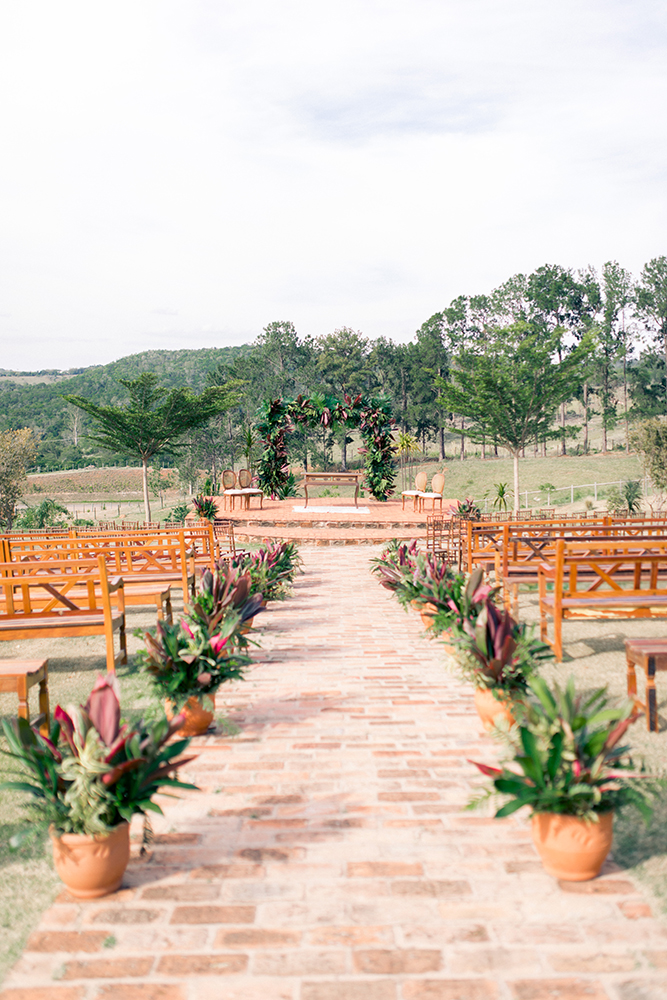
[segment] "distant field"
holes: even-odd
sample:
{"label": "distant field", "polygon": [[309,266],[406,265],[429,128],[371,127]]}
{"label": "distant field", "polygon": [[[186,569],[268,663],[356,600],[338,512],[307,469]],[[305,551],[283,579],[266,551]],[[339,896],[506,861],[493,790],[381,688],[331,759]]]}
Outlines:
{"label": "distant field", "polygon": [[[27,503],[37,503],[45,497],[53,497],[71,504],[98,505],[100,518],[118,516],[117,509],[112,509],[110,505],[121,503],[125,514],[141,507],[141,468],[113,467],[75,470],[31,475],[26,499]],[[539,499],[530,497],[531,504],[547,504],[547,491],[541,488],[549,482],[554,488],[641,478],[643,474],[638,456],[616,452],[605,455],[528,458],[520,460],[520,490],[539,490]],[[412,464],[410,488],[417,471],[425,470],[429,479],[444,467],[446,478],[445,497],[461,499],[469,495],[480,501],[488,490],[494,493],[494,484],[504,482],[513,485],[513,464],[509,458],[491,459],[468,458],[464,461],[449,458],[444,464],[432,458],[425,462]],[[565,491],[551,495],[551,506],[571,507],[571,495]],[[171,490],[167,493],[164,512],[182,500],[181,490]],[[593,487],[575,491],[575,508],[582,507],[586,496],[593,497]],[[609,487],[599,486],[598,491],[599,506],[604,506],[604,499]],[[401,494],[401,474],[397,468],[396,491]],[[342,489],[328,493],[344,496],[353,491]],[[152,496],[151,501],[157,512],[161,508],[159,502]],[[101,507],[102,503],[110,506],[104,512]]]}
{"label": "distant field", "polygon": [[[643,475],[641,464],[637,456],[616,453],[606,455],[551,457],[544,459],[527,458],[520,460],[519,468],[520,480],[520,490],[539,490],[540,502],[547,505],[547,492],[541,487],[548,482],[557,487],[593,483],[606,483],[619,480],[638,479]],[[472,496],[478,500],[497,483],[505,482],[513,486],[513,465],[511,459],[467,459],[463,461],[450,459],[444,465],[446,478],[445,497],[461,499],[465,496]],[[441,469],[443,463],[432,461],[415,467],[415,472],[423,469],[430,476]],[[561,491],[551,497],[551,505],[570,505],[571,495]],[[598,489],[598,497],[602,498],[608,487]],[[592,488],[584,492],[592,497],[594,492]],[[583,495],[578,498],[580,507],[584,499]]]}

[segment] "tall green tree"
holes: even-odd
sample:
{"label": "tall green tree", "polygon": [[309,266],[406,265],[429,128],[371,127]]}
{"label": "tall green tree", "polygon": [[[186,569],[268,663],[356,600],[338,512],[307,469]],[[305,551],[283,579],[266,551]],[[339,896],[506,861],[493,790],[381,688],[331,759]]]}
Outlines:
{"label": "tall green tree", "polygon": [[[657,345],[662,349],[665,362],[665,371],[667,371],[667,257],[659,256],[649,261],[642,270],[639,282],[636,289],[635,304],[636,314],[644,323],[647,330],[654,335]],[[665,408],[662,412],[667,412],[667,400],[665,400]]]}
{"label": "tall green tree", "polygon": [[459,367],[450,371],[449,381],[436,379],[443,407],[469,418],[465,433],[474,441],[480,442],[485,438],[494,439],[512,455],[514,466],[514,510],[519,508],[519,457],[529,441],[557,436],[559,431],[552,430],[552,421],[561,403],[572,396],[572,385],[580,376],[582,366],[587,362],[591,349],[587,338],[559,362],[555,361],[557,333],[547,338],[541,329],[535,330],[525,323],[521,322],[495,332],[482,352],[469,351],[459,356]]}
{"label": "tall green tree", "polygon": [[209,387],[197,396],[190,388],[182,387],[169,390],[160,384],[157,376],[151,373],[144,373],[134,380],[118,379],[130,399],[125,406],[102,405],[77,395],[64,395],[65,400],[92,416],[97,429],[96,433],[89,435],[90,439],[113,452],[134,456],[141,460],[143,473],[143,490],[146,521],[151,520],[148,480],[148,466],[153,458],[165,451],[178,451],[183,436],[189,431],[202,425],[237,401],[238,394],[223,387]]}
{"label": "tall green tree", "polygon": [[20,498],[26,483],[27,470],[36,458],[36,444],[32,429],[24,428],[17,430],[7,430],[0,433],[0,525],[7,530],[11,530],[15,516],[17,502]]}
{"label": "tall green tree", "polygon": [[601,286],[601,316],[597,332],[597,349],[594,363],[598,374],[598,395],[602,405],[603,453],[607,453],[607,433],[615,427],[617,422],[617,412],[616,389],[618,382],[616,372],[619,362],[623,364],[624,404],[627,440],[627,349],[624,311],[631,301],[633,289],[631,275],[615,261],[610,261],[603,264]]}
{"label": "tall green tree", "polygon": [[[581,338],[592,323],[599,304],[599,290],[593,274],[585,271],[579,281],[571,269],[556,265],[544,265],[527,277],[526,294],[531,306],[531,318],[533,322],[541,323],[545,332],[552,338],[560,362]],[[561,450],[563,455],[567,454],[566,437],[566,420],[565,405],[568,398],[564,398],[560,405],[561,429]]]}
{"label": "tall green tree", "polygon": [[[367,389],[369,377],[372,370],[370,360],[370,348],[368,340],[359,333],[347,327],[337,329],[332,333],[317,339],[317,370],[322,386],[334,395],[356,397]],[[341,467],[344,472],[347,467],[347,446],[352,440],[348,435],[346,426],[342,426],[337,436],[341,449]]]}

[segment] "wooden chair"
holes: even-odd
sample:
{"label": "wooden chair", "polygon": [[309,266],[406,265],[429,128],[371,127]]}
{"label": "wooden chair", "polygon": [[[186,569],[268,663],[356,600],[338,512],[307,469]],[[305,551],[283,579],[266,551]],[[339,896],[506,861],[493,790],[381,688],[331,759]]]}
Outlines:
{"label": "wooden chair", "polygon": [[419,492],[418,497],[419,509],[423,509],[425,500],[432,499],[432,508],[434,511],[436,499],[440,504],[440,508],[442,511],[442,505],[444,489],[445,479],[444,473],[438,473],[433,476],[432,483],[432,492]]}
{"label": "wooden chair", "polygon": [[214,525],[214,533],[218,556],[222,558],[236,555],[233,520],[223,519],[216,518]]}
{"label": "wooden chair", "polygon": [[231,505],[231,510],[235,509],[236,498],[239,497],[242,499],[243,495],[240,489],[237,488],[237,477],[235,472],[231,469],[223,470],[222,477],[223,493],[222,491],[223,503],[223,508],[227,510],[227,501],[229,498]]}
{"label": "wooden chair", "polygon": [[30,723],[29,700],[28,696],[30,688],[37,684],[39,685],[39,707],[40,713],[32,725],[39,725],[41,735],[48,737],[50,728],[50,714],[48,690],[48,659],[38,660],[2,660],[0,662],[0,692],[5,693],[15,692],[18,697],[18,716]]}
{"label": "wooden chair", "polygon": [[241,469],[238,474],[238,486],[240,489],[245,508],[249,509],[250,498],[257,495],[260,499],[260,508],[263,509],[263,492],[260,488],[252,486],[252,475],[248,469]]}
{"label": "wooden chair", "polygon": [[424,472],[420,472],[415,477],[415,489],[403,491],[401,494],[402,502],[402,508],[404,511],[406,498],[410,497],[413,501],[413,510],[418,510],[419,496],[425,490],[427,482],[427,474]]}

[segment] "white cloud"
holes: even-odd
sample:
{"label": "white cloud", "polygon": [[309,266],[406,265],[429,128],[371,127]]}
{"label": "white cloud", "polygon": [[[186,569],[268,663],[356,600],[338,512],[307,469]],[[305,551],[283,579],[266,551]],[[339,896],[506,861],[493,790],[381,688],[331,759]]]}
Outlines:
{"label": "white cloud", "polygon": [[270,320],[291,318],[302,333],[320,334],[346,324],[373,336],[409,337],[424,319],[459,293],[486,291],[512,273],[553,261],[576,267],[615,258],[637,272],[645,260],[665,251],[665,126],[667,11],[660,3],[568,0],[555,4],[525,0],[340,0],[336,5],[264,0],[123,0],[104,6],[84,2],[8,0],[0,13],[1,136],[0,329],[5,367],[66,367],[103,361],[145,348],[218,345],[249,340]]}

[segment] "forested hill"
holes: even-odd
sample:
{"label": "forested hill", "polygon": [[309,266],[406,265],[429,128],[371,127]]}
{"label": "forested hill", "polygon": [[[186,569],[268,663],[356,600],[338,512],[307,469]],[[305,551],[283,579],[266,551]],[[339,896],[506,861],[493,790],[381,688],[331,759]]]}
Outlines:
{"label": "forested hill", "polygon": [[252,349],[249,345],[189,350],[153,350],[127,356],[108,364],[86,368],[78,374],[49,383],[22,384],[0,376],[0,430],[31,427],[40,441],[38,462],[45,469],[79,465],[83,458],[79,449],[74,447],[77,434],[72,422],[74,418],[70,408],[61,396],[65,393],[76,393],[105,403],[124,398],[125,393],[116,380],[123,378],[134,378],[146,371],[157,373],[163,385],[172,386],[187,384],[198,392],[204,387],[207,372],[221,364],[230,364]]}

